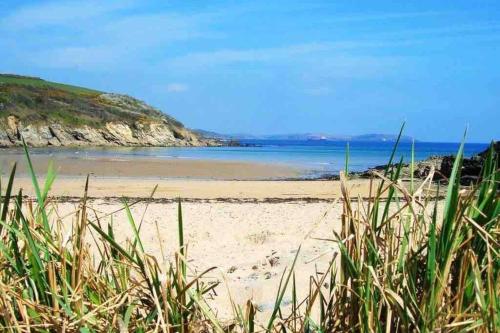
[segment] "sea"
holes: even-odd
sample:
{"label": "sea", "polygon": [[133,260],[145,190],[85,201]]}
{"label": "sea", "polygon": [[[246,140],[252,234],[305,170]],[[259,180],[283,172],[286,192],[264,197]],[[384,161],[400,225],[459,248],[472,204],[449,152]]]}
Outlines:
{"label": "sea", "polygon": [[[144,158],[167,159],[188,159],[241,161],[286,165],[301,169],[303,178],[311,178],[335,175],[345,168],[347,147],[349,145],[348,171],[362,171],[380,165],[387,164],[394,147],[394,142],[354,142],[311,140],[303,141],[281,140],[240,140],[241,146],[237,147],[153,147],[73,148],[66,148],[54,147],[30,149],[30,154],[44,154],[76,158],[97,158],[102,157],[116,159],[137,159]],[[415,142],[415,160],[419,161],[434,155],[455,155],[459,149],[460,143],[426,142]],[[407,164],[411,159],[412,144],[408,142],[401,142],[397,148],[394,161],[398,163],[401,157]],[[489,144],[477,143],[467,143],[464,148],[465,156],[470,156],[485,150]]]}

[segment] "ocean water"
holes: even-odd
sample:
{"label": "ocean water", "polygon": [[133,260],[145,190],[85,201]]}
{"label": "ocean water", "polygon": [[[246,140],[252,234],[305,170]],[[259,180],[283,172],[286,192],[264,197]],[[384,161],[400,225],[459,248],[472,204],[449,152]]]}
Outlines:
{"label": "ocean water", "polygon": [[[226,160],[284,164],[302,169],[304,177],[312,177],[330,174],[336,174],[344,168],[347,142],[317,141],[261,140],[242,140],[241,143],[249,146],[235,147],[187,147],[109,148],[39,148],[30,150],[31,154],[46,154],[76,158],[90,158],[103,157],[119,159],[138,159],[143,158],[176,159]],[[384,142],[350,142],[349,167],[350,171],[361,171],[379,165],[386,164],[390,156],[394,143]],[[458,143],[415,142],[415,160],[422,160],[434,155],[455,155],[459,147]],[[411,143],[400,143],[396,153],[395,162],[403,157],[404,161],[409,162],[411,157]],[[465,145],[465,155],[469,156],[485,150],[489,145],[485,144],[476,144],[470,143]],[[16,153],[16,150],[9,149],[4,153]]]}

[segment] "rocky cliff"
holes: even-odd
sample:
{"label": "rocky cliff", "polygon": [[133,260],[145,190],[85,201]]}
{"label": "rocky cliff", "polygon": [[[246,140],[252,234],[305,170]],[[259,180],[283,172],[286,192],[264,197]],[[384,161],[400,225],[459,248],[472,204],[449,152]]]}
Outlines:
{"label": "rocky cliff", "polygon": [[186,128],[178,121],[141,101],[125,95],[104,93],[89,89],[60,84],[34,78],[12,75],[0,75],[0,146],[5,147],[18,146],[22,144],[22,137],[29,146],[39,147],[48,146],[195,146],[218,145],[218,141],[203,139],[197,134]]}

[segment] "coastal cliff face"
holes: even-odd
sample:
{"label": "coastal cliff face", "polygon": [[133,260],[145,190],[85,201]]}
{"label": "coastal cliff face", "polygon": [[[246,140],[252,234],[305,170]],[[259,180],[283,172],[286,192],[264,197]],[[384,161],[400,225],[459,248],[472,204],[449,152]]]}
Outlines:
{"label": "coastal cliff face", "polygon": [[167,122],[136,122],[132,125],[118,122],[108,122],[103,127],[97,128],[86,125],[80,126],[74,126],[57,123],[46,123],[26,124],[14,116],[9,116],[0,123],[0,147],[21,146],[23,137],[28,146],[36,147],[53,146],[196,146],[217,145],[215,141],[201,139],[186,129],[173,129]]}
{"label": "coastal cliff face", "polygon": [[204,146],[219,145],[219,141],[205,139],[183,126],[180,122],[141,101],[126,95],[103,93],[83,88],[57,84],[39,79],[10,75],[0,75],[0,147],[21,146],[23,137],[27,145],[34,147],[55,146]]}

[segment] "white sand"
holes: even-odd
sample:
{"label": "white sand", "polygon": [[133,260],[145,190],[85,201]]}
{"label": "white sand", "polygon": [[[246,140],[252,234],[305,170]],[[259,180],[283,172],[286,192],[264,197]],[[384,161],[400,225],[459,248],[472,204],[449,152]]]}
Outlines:
{"label": "white sand", "polygon": [[[272,309],[281,274],[292,262],[298,248],[302,246],[295,270],[300,296],[305,298],[310,274],[326,269],[335,247],[334,243],[313,238],[332,238],[332,228],[338,229],[342,205],[338,203],[308,203],[302,202],[280,203],[199,203],[183,203],[184,230],[185,240],[188,246],[189,267],[193,275],[213,266],[218,267],[204,280],[223,282],[216,289],[216,293],[210,303],[222,318],[232,317],[228,292],[229,288],[236,303],[242,305],[249,299],[253,300],[264,313],[259,315],[262,319]],[[141,235],[147,253],[154,255],[161,261],[161,247],[166,255],[165,261],[171,260],[178,247],[177,205],[172,203],[151,203],[147,209],[141,231]],[[124,210],[113,214],[116,233],[121,241],[133,237]],[[99,200],[89,202],[100,217],[123,208],[122,203]],[[66,203],[58,203],[59,216],[64,216],[76,208],[76,204]],[[131,207],[135,218],[139,223],[146,207],[144,202]],[[156,222],[160,230],[161,244],[156,231]],[[284,298],[285,305],[290,299],[290,292]],[[63,220],[69,224],[71,220],[67,217]],[[108,216],[100,222],[110,221]]]}

